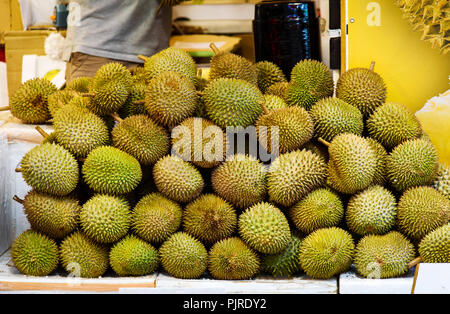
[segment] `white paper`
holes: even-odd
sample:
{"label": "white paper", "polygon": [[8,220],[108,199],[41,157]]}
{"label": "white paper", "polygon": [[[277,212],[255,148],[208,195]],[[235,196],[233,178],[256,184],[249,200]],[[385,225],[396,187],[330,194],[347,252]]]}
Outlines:
{"label": "white paper", "polygon": [[30,79],[38,77],[42,79],[46,75],[51,71],[60,70],[53,78],[51,82],[55,84],[57,88],[61,88],[65,82],[65,78],[66,62],[58,60],[51,59],[50,57],[46,56],[28,55],[24,55],[22,62],[22,83],[23,83]]}
{"label": "white paper", "polygon": [[415,286],[414,290],[414,294],[450,294],[450,263],[420,263]]}

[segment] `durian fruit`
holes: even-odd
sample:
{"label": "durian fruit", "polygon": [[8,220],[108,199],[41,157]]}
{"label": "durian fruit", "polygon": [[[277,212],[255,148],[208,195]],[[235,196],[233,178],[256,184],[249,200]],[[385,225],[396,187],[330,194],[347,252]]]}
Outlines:
{"label": "durian fruit", "polygon": [[159,259],[157,250],[150,244],[133,235],[129,235],[123,239],[112,247],[109,256],[110,264],[115,273],[121,276],[144,276],[153,273],[159,265]]}
{"label": "durian fruit", "polygon": [[295,227],[304,233],[308,234],[318,229],[332,227],[338,225],[344,216],[344,207],[341,199],[336,193],[327,188],[319,188],[306,195],[303,199],[290,208],[289,215]]}
{"label": "durian fruit", "polygon": [[327,163],[329,159],[328,148],[327,146],[326,146],[314,139],[313,139],[306,143],[303,147],[303,149],[307,150],[315,154],[320,157],[323,161]]}
{"label": "durian fruit", "polygon": [[137,203],[132,212],[131,223],[132,229],[136,235],[148,242],[157,244],[163,242],[171,235],[177,231],[182,221],[182,209],[178,204],[158,193],[150,193],[145,196]]}
{"label": "durian fruit", "polygon": [[289,86],[289,82],[280,82],[273,84],[267,88],[265,94],[268,95],[274,95],[279,97],[282,99],[286,102],[286,99],[287,91],[290,85]]}
{"label": "durian fruit", "polygon": [[169,136],[167,131],[156,123],[146,115],[141,114],[131,116],[120,121],[113,129],[111,133],[114,146],[136,158],[142,165],[150,165],[155,163],[169,152]]}
{"label": "durian fruit", "polygon": [[203,99],[205,104],[205,110],[209,118],[216,124],[224,129],[229,126],[234,127],[241,127],[245,128],[253,124],[261,113],[262,109],[260,104],[263,102],[263,95],[256,86],[244,80],[227,78],[219,78],[210,82],[204,91]]}
{"label": "durian fruit", "polygon": [[308,235],[302,242],[300,246],[299,258],[300,264],[302,268],[308,276],[317,279],[328,279],[345,271],[349,268],[352,262],[355,248],[352,236],[346,231],[336,227],[319,229]]}
{"label": "durian fruit", "polygon": [[81,108],[73,104],[69,104],[58,110],[53,119],[54,131],[57,142],[64,147],[75,156],[79,158],[85,158],[91,151],[97,147],[105,145],[109,142],[109,131],[104,121],[99,117],[86,108]]}
{"label": "durian fruit", "polygon": [[436,176],[438,165],[438,156],[435,148],[431,142],[421,139],[415,139],[406,141],[394,148],[387,158],[386,168],[387,176],[391,184],[396,190],[401,191],[407,190],[408,188],[421,185],[427,185],[432,183]]}
{"label": "durian fruit", "polygon": [[53,196],[32,190],[25,196],[24,201],[15,196],[14,199],[23,205],[25,214],[30,224],[32,229],[40,232],[52,238],[59,239],[63,238],[75,230],[78,226],[79,218],[81,207],[78,200],[71,196],[63,197]]}
{"label": "durian fruit", "polygon": [[129,68],[129,70],[132,76],[133,83],[136,84],[136,83],[141,84],[145,84],[146,80],[146,73],[143,65],[139,65]]}
{"label": "durian fruit", "polygon": [[45,276],[50,274],[57,268],[59,261],[58,246],[54,240],[38,232],[31,230],[27,230],[20,234],[13,242],[10,251],[13,264],[22,274],[32,276]]}
{"label": "durian fruit", "polygon": [[266,61],[260,61],[255,64],[256,68],[257,76],[257,82],[258,86],[262,93],[265,93],[267,89],[271,86],[276,83],[283,82],[287,82],[286,78],[279,66],[272,62]]}
{"label": "durian fruit", "polygon": [[290,240],[288,246],[284,250],[277,254],[267,255],[263,255],[261,263],[261,267],[263,271],[270,274],[275,277],[289,277],[301,271],[301,268],[298,256],[299,255],[300,247],[303,238],[293,232]]}
{"label": "durian fruit", "polygon": [[146,111],[145,103],[139,101],[145,100],[146,83],[139,82],[132,84],[128,98],[118,111],[119,116],[124,119],[130,116],[134,115],[143,114],[147,114],[147,109]]}
{"label": "durian fruit", "polygon": [[195,62],[193,58],[185,51],[179,48],[169,47],[155,54],[150,57],[146,57],[138,56],[145,61],[144,65],[144,69],[146,73],[146,78],[148,82],[154,78],[162,73],[167,71],[171,71],[176,72],[184,76],[188,79],[195,85],[197,80],[197,67]]}
{"label": "durian fruit", "polygon": [[433,183],[433,187],[444,195],[450,200],[450,167],[445,164],[441,163],[439,163],[438,168],[437,175]]}
{"label": "durian fruit", "polygon": [[278,96],[270,94],[264,94],[263,97],[263,101],[265,108],[269,111],[280,109],[288,107],[288,106],[283,99]]}
{"label": "durian fruit", "polygon": [[312,107],[309,113],[314,122],[315,137],[330,141],[336,136],[343,133],[351,133],[361,135],[364,127],[363,117],[360,111],[355,107],[338,98],[329,97],[320,100],[315,104]]}
{"label": "durian fruit", "polygon": [[[202,118],[192,117],[185,120],[172,131],[172,151],[175,151],[183,160],[192,162],[195,165],[202,168],[211,168],[216,166],[223,160],[226,153],[226,136],[222,129],[209,120]],[[178,134],[182,136],[177,136]]]}
{"label": "durian fruit", "polygon": [[427,234],[421,241],[418,249],[421,259],[426,263],[450,263],[450,224],[448,223],[442,226]]}
{"label": "durian fruit", "polygon": [[327,176],[327,166],[322,158],[308,150],[298,150],[293,152],[282,154],[273,161],[267,174],[267,183],[270,200],[275,202],[284,206],[291,206],[299,201],[311,191],[325,184]]}
{"label": "durian fruit", "polygon": [[209,79],[213,80],[221,78],[237,79],[245,81],[256,86],[258,85],[258,74],[256,66],[251,62],[245,58],[241,56],[228,52],[221,52],[213,43],[210,46],[214,52],[214,55],[211,59],[210,64]]}
{"label": "durian fruit", "polygon": [[365,138],[374,152],[375,152],[376,157],[376,161],[375,172],[373,179],[372,184],[384,186],[387,181],[386,168],[386,166],[388,156],[388,154],[386,150],[380,143],[375,140],[371,138]]}
{"label": "durian fruit", "polygon": [[35,147],[25,154],[21,161],[21,168],[17,169],[21,171],[25,182],[38,192],[47,193],[53,195],[63,196],[69,194],[76,188],[79,177],[79,170],[77,160],[64,148],[57,144],[46,143]]}
{"label": "durian fruit", "polygon": [[75,277],[90,278],[94,278],[102,276],[105,273],[109,266],[108,247],[99,244],[92,240],[80,231],[76,231],[64,239],[60,245],[60,249],[61,263],[64,269]]}
{"label": "durian fruit", "polygon": [[97,71],[89,88],[89,95],[93,100],[89,103],[89,109],[95,113],[102,116],[116,112],[124,104],[128,97],[132,84],[131,74],[125,66],[117,62],[112,62],[104,65]]}
{"label": "durian fruit", "polygon": [[169,155],[162,158],[154,165],[153,172],[153,176],[155,184],[159,192],[160,192],[167,197],[175,201],[184,203],[189,202],[200,195],[204,187],[204,181],[200,172],[191,164],[176,156],[171,156]]}
{"label": "durian fruit", "polygon": [[51,117],[54,117],[57,111],[61,108],[70,103],[71,100],[75,97],[80,97],[79,93],[72,90],[57,90],[57,91],[49,95],[47,101],[48,107]]}
{"label": "durian fruit", "polygon": [[78,77],[66,83],[65,91],[66,90],[72,90],[81,93],[85,93],[89,92],[89,87],[93,80],[93,78],[91,77]]}
{"label": "durian fruit", "polygon": [[107,195],[96,194],[85,203],[82,207],[80,215],[80,224],[83,231],[87,236],[100,243],[112,243],[117,241],[126,235],[130,226],[131,218],[130,207],[125,198]]}
{"label": "durian fruit", "polygon": [[329,176],[328,181],[331,187],[342,193],[349,194],[353,194],[358,191],[367,188],[373,181],[375,174],[377,163],[377,156],[368,141],[360,136],[349,133],[342,133],[334,138],[329,145],[328,151],[330,157],[328,167]]}
{"label": "durian fruit", "polygon": [[265,109],[264,113],[260,116],[256,122],[256,128],[260,144],[268,151],[272,153],[278,149],[279,153],[286,153],[298,149],[310,140],[314,133],[314,124],[312,118],[304,108],[298,107],[288,107],[286,108],[269,111]]}
{"label": "durian fruit", "polygon": [[397,214],[397,224],[401,232],[414,240],[419,240],[432,231],[448,223],[450,216],[450,201],[447,199],[440,193],[431,187],[426,186],[417,187],[411,188],[404,192],[398,203]]}
{"label": "durian fruit", "polygon": [[193,83],[186,77],[179,73],[171,71],[167,71],[160,74],[151,79],[148,83],[145,95],[145,106],[151,118],[156,122],[162,125],[171,128],[177,125],[187,118],[194,115],[198,101],[198,97]]}
{"label": "durian fruit", "polygon": [[407,238],[397,231],[393,231],[383,235],[367,235],[360,240],[356,247],[354,260],[354,264],[357,272],[364,277],[374,279],[398,277],[404,274],[408,271],[408,264],[415,256],[415,251],[414,246]]}
{"label": "durian fruit", "polygon": [[198,239],[204,243],[213,243],[231,236],[235,231],[237,224],[237,215],[231,204],[219,197],[213,194],[204,194],[186,206],[183,212],[183,227],[184,231]]}
{"label": "durian fruit", "polygon": [[171,236],[168,240],[163,243],[159,249],[159,254],[162,266],[173,277],[185,279],[194,279],[199,277],[204,273],[207,268],[208,262],[208,253],[203,244],[193,237],[183,232],[177,232]]}
{"label": "durian fruit", "polygon": [[415,115],[408,110],[404,105],[393,103],[386,103],[377,108],[370,116],[367,121],[367,127],[369,135],[388,149],[392,149],[406,140],[414,139],[420,137],[422,133],[421,127],[419,122]]}
{"label": "durian fruit", "polygon": [[128,193],[134,190],[142,179],[142,171],[139,162],[132,156],[114,147],[102,146],[96,148],[89,153],[82,167],[82,173],[85,181],[91,189],[98,193],[115,194],[123,194]]}
{"label": "durian fruit", "polygon": [[224,239],[214,244],[210,250],[208,256],[208,270],[215,279],[224,280],[235,280],[250,279],[258,273],[260,266],[260,260],[257,254],[238,237]]}
{"label": "durian fruit", "polygon": [[397,213],[396,202],[396,198],[390,191],[383,187],[378,185],[372,185],[366,189],[352,196],[348,203],[346,211],[346,220],[348,228],[353,232],[362,236],[370,234],[384,234],[391,230],[395,226]]}
{"label": "durian fruit", "polygon": [[259,202],[263,201],[267,192],[266,181],[267,168],[261,162],[254,157],[241,154],[236,154],[228,157],[226,161],[217,167],[213,172],[211,178],[212,186],[215,193],[234,205],[240,208],[246,208]]}
{"label": "durian fruit", "polygon": [[288,222],[281,210],[269,203],[261,202],[245,210],[239,217],[238,226],[239,230],[239,234],[243,241],[258,252],[266,254],[275,254],[280,252],[288,246],[291,234]]}
{"label": "durian fruit", "polygon": [[374,64],[373,62],[370,69],[362,68],[354,68],[349,70],[341,75],[336,85],[336,96],[349,104],[358,108],[365,118],[369,117],[375,110],[378,107],[385,103],[387,91],[385,84],[381,76],[377,73],[373,71]]}
{"label": "durian fruit", "polygon": [[308,110],[318,101],[323,98],[330,97],[334,94],[334,84],[331,72],[326,65],[318,61],[306,59],[297,63],[292,70],[291,75],[291,81],[286,94],[286,101],[289,106],[297,106],[302,107]]}
{"label": "durian fruit", "polygon": [[40,124],[45,122],[51,118],[48,108],[48,97],[57,90],[56,86],[46,79],[40,78],[35,78],[27,81],[16,90],[10,99],[9,104],[9,108],[13,116],[21,120],[25,123],[36,124]]}

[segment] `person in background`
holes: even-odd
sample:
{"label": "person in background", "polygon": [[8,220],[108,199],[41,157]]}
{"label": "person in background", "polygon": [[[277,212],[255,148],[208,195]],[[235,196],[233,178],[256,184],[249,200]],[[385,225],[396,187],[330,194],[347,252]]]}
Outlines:
{"label": "person in background", "polygon": [[110,62],[119,62],[129,68],[140,65],[144,62],[137,58],[138,54],[150,56],[168,47],[171,30],[171,7],[164,6],[155,17],[155,13],[159,5],[159,0],[70,0],[70,13],[68,19],[67,37],[69,44],[66,48],[66,61],[68,61],[66,69],[66,81],[68,82],[78,77],[88,76],[92,77],[101,66]]}

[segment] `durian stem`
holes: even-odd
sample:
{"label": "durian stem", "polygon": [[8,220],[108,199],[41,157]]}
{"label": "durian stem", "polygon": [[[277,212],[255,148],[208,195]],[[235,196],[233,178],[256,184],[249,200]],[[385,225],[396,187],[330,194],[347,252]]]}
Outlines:
{"label": "durian stem", "polygon": [[145,61],[149,58],[147,57],[142,55],[138,55],[137,57],[142,60]]}
{"label": "durian stem", "polygon": [[10,110],[10,106],[3,106],[5,107],[0,107],[0,111],[5,111]]}
{"label": "durian stem", "polygon": [[375,61],[372,61],[370,66],[370,70],[373,71],[374,71],[375,63]]}
{"label": "durian stem", "polygon": [[81,93],[81,96],[84,97],[95,97],[95,93]]}
{"label": "durian stem", "polygon": [[161,1],[155,13],[155,17],[159,15],[161,9],[162,9],[164,1]]}
{"label": "durian stem", "polygon": [[423,262],[422,256],[421,258],[420,256],[416,258],[409,263],[407,264],[409,265],[407,265],[409,269],[413,267],[422,262]]}
{"label": "durian stem", "polygon": [[113,119],[119,123],[120,123],[124,120],[116,113],[112,113],[111,116]]}
{"label": "durian stem", "polygon": [[15,172],[22,172],[22,168],[17,168],[16,167]]}
{"label": "durian stem", "polygon": [[45,138],[46,138],[50,135],[44,131],[40,126],[36,126],[35,128],[40,134],[41,135]]}
{"label": "durian stem", "polygon": [[259,104],[262,109],[264,114],[268,114],[269,112],[269,111],[265,105],[264,106],[264,102],[260,102]]}
{"label": "durian stem", "polygon": [[24,200],[20,199],[17,195],[14,195],[12,199],[17,202],[21,204],[24,204]]}
{"label": "durian stem", "polygon": [[133,102],[133,104],[138,105],[144,105],[145,104],[145,100],[137,100]]}
{"label": "durian stem", "polygon": [[218,47],[212,42],[211,44],[210,42],[210,47],[216,55],[220,53],[220,51]]}
{"label": "durian stem", "polygon": [[198,77],[202,77],[202,70],[200,67],[197,71],[197,75]]}
{"label": "durian stem", "polygon": [[330,143],[326,141],[320,137],[317,139],[318,141],[319,142],[328,147],[329,147]]}

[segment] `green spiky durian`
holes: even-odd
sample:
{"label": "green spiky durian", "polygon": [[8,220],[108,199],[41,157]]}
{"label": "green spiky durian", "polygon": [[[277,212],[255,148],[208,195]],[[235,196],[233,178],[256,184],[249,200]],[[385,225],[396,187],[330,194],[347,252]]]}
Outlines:
{"label": "green spiky durian", "polygon": [[290,228],[287,219],[280,209],[268,203],[263,202],[252,206],[243,212],[239,217],[238,228],[239,226],[239,234],[243,241],[257,251],[266,254],[275,254],[280,252],[286,248],[289,242],[290,236]]}
{"label": "green spiky durian", "polygon": [[354,243],[351,235],[343,229],[334,227],[330,228],[325,228],[316,230],[305,238],[300,245],[299,259],[302,268],[308,276],[317,279],[328,279],[347,270],[351,265],[354,253]]}
{"label": "green spiky durian", "polygon": [[73,104],[69,104],[60,109],[54,116],[53,122],[55,135],[57,142],[64,147],[76,157],[83,158],[87,156],[91,151],[97,147],[105,145],[109,142],[109,134],[108,129],[104,121],[99,117],[87,109],[79,107]]}
{"label": "green spiky durian", "polygon": [[298,150],[293,152],[282,154],[273,161],[267,174],[267,179],[268,193],[271,200],[284,206],[291,206],[297,202],[310,192],[324,184],[327,177],[327,168],[323,159],[317,155],[307,150]]}
{"label": "green spiky durian", "polygon": [[270,274],[275,277],[289,277],[301,271],[301,268],[298,256],[299,254],[302,238],[296,234],[292,234],[288,246],[281,252],[277,254],[269,255],[264,255],[262,258],[262,270],[265,272]]}
{"label": "green spiky durian", "polygon": [[421,241],[418,249],[420,256],[425,263],[450,263],[450,224],[448,223],[442,226],[427,234]]}
{"label": "green spiky durian", "polygon": [[76,188],[79,177],[79,170],[77,160],[65,148],[56,144],[46,143],[35,147],[25,154],[21,161],[21,171],[25,182],[38,192],[47,193],[53,195],[63,196],[69,194]]}
{"label": "green spiky durian", "polygon": [[194,166],[178,157],[169,155],[162,158],[154,165],[153,172],[154,181],[159,192],[172,199],[178,202],[189,202],[200,195],[204,187],[204,181],[201,174]]}
{"label": "green spiky durian", "polygon": [[290,85],[289,86],[289,82],[278,82],[268,87],[265,93],[267,95],[274,95],[279,97],[285,101],[286,103],[286,99],[287,91]]}
{"label": "green spiky durian", "polygon": [[112,243],[117,241],[127,234],[130,224],[131,215],[129,205],[125,199],[120,197],[98,194],[88,200],[82,207],[80,215],[80,222],[81,228],[87,236],[100,243]]}
{"label": "green spiky durian", "polygon": [[91,97],[85,96],[74,96],[67,105],[71,105],[83,108],[88,109],[92,106],[92,101]]}
{"label": "green spiky durian", "polygon": [[74,97],[78,97],[81,95],[77,92],[72,90],[58,90],[48,96],[48,109],[50,113],[51,116],[54,117],[58,110],[66,105],[70,103],[70,102]]}
{"label": "green spiky durian", "polygon": [[283,82],[287,81],[285,76],[279,66],[272,62],[266,61],[260,61],[255,64],[257,73],[257,83],[259,88],[261,92],[265,93],[267,89],[271,86],[276,83]]}
{"label": "green spiky durian", "polygon": [[224,239],[218,242],[210,249],[208,257],[208,270],[215,279],[224,280],[235,280],[250,279],[258,273],[260,266],[260,260],[257,254],[238,237]]}
{"label": "green spiky durian", "polygon": [[168,71],[156,76],[149,81],[145,94],[145,107],[151,118],[156,122],[164,126],[171,128],[177,125],[187,118],[194,115],[197,106],[198,100],[194,84],[186,77],[176,72]]}
{"label": "green spiky durian", "polygon": [[[277,145],[280,153],[286,153],[298,149],[310,140],[314,133],[314,124],[312,118],[304,108],[298,107],[289,107],[271,111],[267,111],[258,118],[256,125],[259,143],[268,151],[270,152],[277,146],[271,147],[274,143]],[[274,130],[271,128],[277,128]]]}
{"label": "green spiky durian", "polygon": [[24,211],[30,224],[32,229],[44,233],[50,237],[59,239],[65,237],[77,228],[78,224],[81,207],[78,200],[70,196],[68,197],[59,197],[37,192],[32,189],[25,197],[23,201]]}
{"label": "green spiky durian", "polygon": [[45,276],[50,274],[57,268],[59,261],[58,247],[55,241],[44,235],[38,232],[30,230],[27,230],[20,234],[12,244],[11,249],[11,256],[14,266],[23,274],[31,276]]}
{"label": "green spiky durian", "polygon": [[358,108],[365,118],[369,117],[375,110],[378,107],[385,103],[387,93],[385,84],[380,75],[371,69],[361,68],[355,68],[349,70],[341,75],[336,86],[336,96],[349,104]]}
{"label": "green spiky durian", "polygon": [[306,59],[308,60],[303,60],[297,63],[292,70],[291,75],[291,81],[286,93],[286,101],[289,106],[296,106],[303,107],[308,110],[318,101],[323,98],[330,97],[333,95],[334,89],[334,84],[331,72],[326,65],[318,61]]}
{"label": "green spiky durian", "polygon": [[209,79],[213,80],[221,78],[235,79],[239,79],[250,83],[256,86],[258,83],[258,75],[256,67],[252,62],[241,56],[228,52],[221,52],[215,51],[216,54],[211,58],[210,65]]}
{"label": "green spiky durian", "polygon": [[329,177],[328,181],[333,188],[342,193],[348,194],[352,194],[360,190],[367,188],[372,182],[374,178],[377,164],[377,156],[368,141],[360,136],[348,133],[344,133],[335,137],[331,142],[328,149],[330,158],[328,167]]}
{"label": "green spiky durian", "polygon": [[83,177],[88,186],[98,193],[115,194],[123,194],[128,193],[134,190],[142,179],[142,171],[139,162],[132,156],[114,147],[102,146],[96,148],[90,152],[85,161],[82,168]]}
{"label": "green spiky durian", "polygon": [[244,128],[254,124],[254,123],[262,111],[260,104],[263,100],[263,96],[256,86],[243,80],[226,78],[220,78],[210,82],[204,91],[203,99],[205,103],[205,109],[208,116],[214,123],[223,128],[228,126],[237,127],[242,126]]}
{"label": "green spiky durian", "polygon": [[223,199],[213,194],[206,194],[201,196],[186,206],[183,213],[183,225],[184,231],[205,243],[214,243],[230,236],[234,233],[237,225],[237,216],[235,211],[231,205]]}
{"label": "green spiky durian", "polygon": [[157,250],[151,245],[133,235],[129,235],[123,239],[112,247],[109,256],[111,266],[115,273],[121,276],[144,276],[153,273],[159,265],[159,259]]}
{"label": "green spiky durian", "polygon": [[89,87],[93,80],[93,78],[91,77],[78,77],[66,83],[66,85],[65,89],[68,90],[72,90],[81,93],[85,93],[89,92]]}
{"label": "green spiky durian", "polygon": [[425,186],[411,188],[404,192],[399,201],[397,211],[397,224],[401,232],[412,239],[417,240],[421,239],[430,232],[448,223],[450,218],[450,201],[447,199],[440,193],[431,187]]}
{"label": "green spiky durian", "polygon": [[450,167],[445,164],[441,163],[439,163],[437,174],[437,175],[433,183],[433,187],[445,195],[450,201]]}
{"label": "green spiky durian", "polygon": [[360,240],[356,247],[354,261],[355,267],[358,273],[364,277],[374,279],[397,277],[405,274],[408,270],[407,264],[415,257],[415,250],[413,244],[399,232],[393,231],[383,235],[368,235]]}
{"label": "green spiky durian", "polygon": [[35,78],[27,81],[18,88],[11,97],[9,102],[11,114],[25,123],[38,124],[46,122],[51,116],[48,107],[48,96],[55,92],[57,89],[55,85],[46,79]]}
{"label": "green spiky durian", "polygon": [[146,84],[141,82],[132,84],[128,98],[118,111],[119,116],[124,119],[130,116],[140,114],[148,114],[144,103],[138,101],[145,100]]}
{"label": "green spiky durian", "polygon": [[146,59],[144,65],[144,69],[146,73],[146,77],[148,82],[154,78],[162,73],[167,71],[171,71],[179,73],[184,76],[188,79],[194,84],[196,83],[197,69],[196,64],[192,57],[185,51],[181,49],[173,47],[168,48],[163,50]]}
{"label": "green spiky durian", "polygon": [[278,109],[287,108],[288,106],[283,99],[278,96],[269,94],[265,94],[264,96],[263,94],[263,101],[265,108],[269,111],[275,110]]}
{"label": "green spiky durian", "polygon": [[377,108],[370,116],[367,121],[367,128],[370,136],[387,148],[391,149],[407,140],[414,139],[420,137],[422,132],[420,124],[417,118],[404,105],[393,103],[387,103]]}
{"label": "green spiky durian", "polygon": [[351,231],[359,235],[378,234],[384,234],[391,230],[395,225],[397,212],[395,196],[388,190],[382,186],[374,185],[352,196],[348,203],[346,211],[346,219],[347,225]]}
{"label": "green spiky durian", "polygon": [[182,232],[179,232],[174,234],[165,242],[160,246],[159,254],[162,266],[170,275],[177,278],[192,279],[200,277],[207,268],[208,260],[208,253],[202,243],[186,233]]}
{"label": "green spiky durian", "polygon": [[134,233],[146,241],[157,244],[166,240],[171,235],[177,231],[182,221],[182,209],[178,204],[158,193],[152,193],[143,197],[136,205],[132,213],[131,223]]}
{"label": "green spiky durian", "polygon": [[211,168],[216,166],[223,160],[226,153],[226,136],[222,129],[209,120],[202,118],[192,117],[185,120],[172,131],[172,151],[175,151],[183,160],[192,162],[195,165],[202,168]]}
{"label": "green spiky durian", "polygon": [[132,83],[131,74],[125,66],[117,62],[112,62],[104,65],[97,71],[89,88],[89,94],[91,94],[91,102],[89,102],[89,109],[99,115],[107,115],[118,111],[128,98]]}
{"label": "green spiky durian", "polygon": [[351,133],[361,135],[364,128],[363,117],[360,111],[355,107],[338,98],[332,98],[330,97],[319,100],[316,104],[314,104],[309,112],[314,122],[315,137],[319,137],[327,141],[331,141],[336,136],[343,133]]}
{"label": "green spiky durian", "polygon": [[436,149],[431,142],[421,139],[416,139],[404,142],[398,146],[391,152],[387,158],[386,168],[387,176],[392,186],[399,191],[403,191],[411,187],[431,184],[435,178],[438,166],[438,157]]}
{"label": "green spiky durian", "polygon": [[341,199],[336,193],[326,188],[319,188],[306,195],[303,199],[290,208],[289,214],[295,226],[304,233],[308,234],[318,229],[337,226],[344,216],[344,207]]}
{"label": "green spiky durian", "polygon": [[146,115],[139,114],[128,117],[115,126],[111,134],[114,146],[136,158],[142,165],[150,165],[155,163],[161,158],[169,152],[169,137],[168,133],[165,129],[158,125]]}
{"label": "green spiky durian", "polygon": [[213,171],[211,179],[213,190],[220,196],[229,202],[240,208],[245,208],[262,201],[267,193],[266,182],[266,167],[258,160],[251,156],[240,154],[229,156],[226,161],[220,165]]}
{"label": "green spiky durian", "polygon": [[387,152],[383,146],[375,140],[371,138],[365,138],[374,152],[376,156],[376,162],[375,171],[372,184],[379,185],[383,186],[387,181],[386,171],[386,167],[387,159],[388,155]]}
{"label": "green spiky durian", "polygon": [[64,269],[75,277],[90,278],[96,278],[101,276],[105,273],[109,266],[108,247],[101,245],[92,240],[80,231],[76,231],[63,240],[60,246],[61,263]]}

